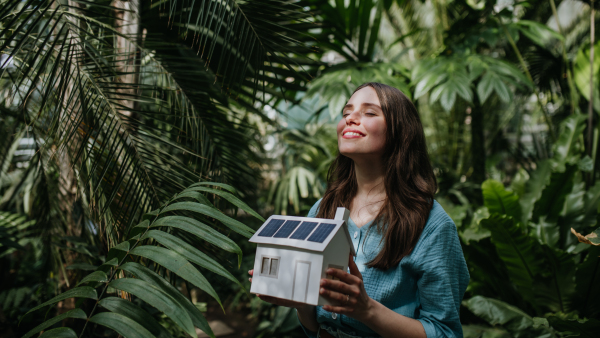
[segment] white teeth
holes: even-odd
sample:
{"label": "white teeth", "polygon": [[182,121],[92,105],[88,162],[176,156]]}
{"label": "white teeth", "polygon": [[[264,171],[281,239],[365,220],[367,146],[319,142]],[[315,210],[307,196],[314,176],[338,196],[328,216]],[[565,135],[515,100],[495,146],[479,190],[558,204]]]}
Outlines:
{"label": "white teeth", "polygon": [[361,134],[354,132],[348,132],[343,135],[345,136],[362,136]]}

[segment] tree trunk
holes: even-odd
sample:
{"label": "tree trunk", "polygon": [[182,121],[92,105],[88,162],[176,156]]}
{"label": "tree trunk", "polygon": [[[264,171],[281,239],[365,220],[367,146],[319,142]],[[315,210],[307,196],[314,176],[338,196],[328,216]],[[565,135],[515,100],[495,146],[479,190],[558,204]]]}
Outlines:
{"label": "tree trunk", "polygon": [[473,106],[471,113],[471,152],[473,171],[471,178],[472,181],[477,184],[481,184],[485,179],[485,167],[486,157],[485,148],[484,127],[482,107],[476,94],[474,95]]}

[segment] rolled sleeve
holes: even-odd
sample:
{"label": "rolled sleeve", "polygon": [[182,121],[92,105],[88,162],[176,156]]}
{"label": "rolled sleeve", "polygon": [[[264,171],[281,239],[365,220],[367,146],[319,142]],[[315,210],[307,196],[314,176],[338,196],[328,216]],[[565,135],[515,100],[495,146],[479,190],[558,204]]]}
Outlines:
{"label": "rolled sleeve", "polygon": [[446,221],[433,228],[425,241],[421,244],[416,253],[419,258],[418,270],[422,274],[417,284],[421,306],[417,320],[421,322],[428,338],[457,337],[463,336],[459,315],[460,305],[470,278],[455,225],[450,221]]}

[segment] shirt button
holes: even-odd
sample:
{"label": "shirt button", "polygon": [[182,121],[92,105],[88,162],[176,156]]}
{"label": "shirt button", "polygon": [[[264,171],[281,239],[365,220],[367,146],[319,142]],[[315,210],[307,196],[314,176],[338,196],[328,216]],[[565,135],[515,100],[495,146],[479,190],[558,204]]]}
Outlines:
{"label": "shirt button", "polygon": [[332,319],[335,319],[333,320],[337,319],[337,314],[336,313],[332,313]]}
{"label": "shirt button", "polygon": [[355,232],[354,235],[355,240],[356,239],[358,235],[358,232]]}

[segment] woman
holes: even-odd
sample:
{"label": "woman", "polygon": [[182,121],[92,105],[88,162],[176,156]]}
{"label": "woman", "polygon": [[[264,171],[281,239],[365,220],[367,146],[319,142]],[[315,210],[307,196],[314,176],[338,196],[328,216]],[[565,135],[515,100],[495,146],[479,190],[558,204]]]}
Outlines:
{"label": "woman", "polygon": [[462,337],[462,329],[459,318],[459,306],[470,279],[454,223],[437,202],[433,199],[437,184],[428,156],[422,125],[415,107],[405,95],[395,88],[379,83],[366,83],[357,88],[343,110],[343,117],[337,127],[339,154],[330,169],[327,189],[323,198],[311,208],[308,217],[333,218],[337,207],[344,206],[351,211],[348,226],[357,254],[349,259],[349,273],[338,269],[328,269],[327,273],[339,279],[322,279],[320,292],[332,305],[318,307],[261,295],[261,299],[274,304],[296,308],[302,327],[309,337],[337,337],[341,338],[364,337]]}

